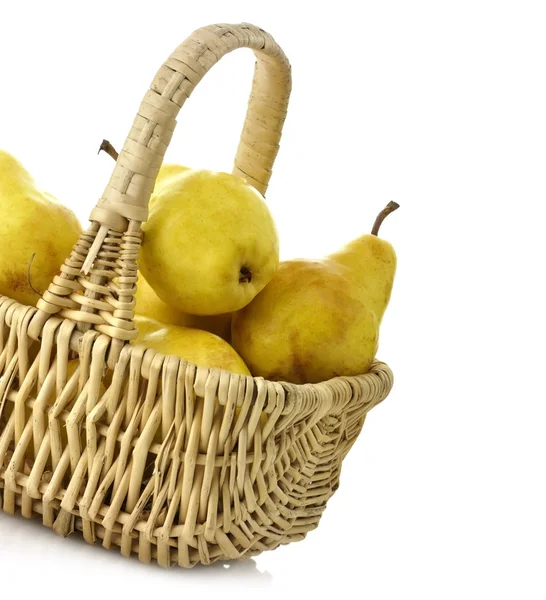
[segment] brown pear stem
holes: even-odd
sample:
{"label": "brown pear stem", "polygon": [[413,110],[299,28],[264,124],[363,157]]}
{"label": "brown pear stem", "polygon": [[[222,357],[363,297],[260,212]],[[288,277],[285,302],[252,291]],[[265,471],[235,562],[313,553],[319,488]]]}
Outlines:
{"label": "brown pear stem", "polygon": [[377,236],[382,223],[387,216],[399,208],[401,206],[397,203],[392,201],[380,212],[375,221],[372,229],[371,234]]}
{"label": "brown pear stem", "polygon": [[119,154],[108,140],[104,139],[101,144],[98,153],[102,151],[106,152],[106,153],[116,161],[118,160]]}

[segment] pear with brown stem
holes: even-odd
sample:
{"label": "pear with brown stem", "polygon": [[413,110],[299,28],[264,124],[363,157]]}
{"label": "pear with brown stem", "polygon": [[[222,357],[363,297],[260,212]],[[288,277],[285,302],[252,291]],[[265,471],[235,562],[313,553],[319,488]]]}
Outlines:
{"label": "pear with brown stem", "polygon": [[396,268],[396,254],[390,243],[378,237],[379,229],[385,217],[400,206],[392,201],[378,216],[370,234],[364,235],[350,243],[341,250],[322,260],[299,259],[281,262],[278,272],[264,289],[252,302],[234,315],[232,323],[232,344],[255,376],[295,383],[317,383],[337,376],[362,374],[368,371],[376,355],[381,321],[390,299]]}

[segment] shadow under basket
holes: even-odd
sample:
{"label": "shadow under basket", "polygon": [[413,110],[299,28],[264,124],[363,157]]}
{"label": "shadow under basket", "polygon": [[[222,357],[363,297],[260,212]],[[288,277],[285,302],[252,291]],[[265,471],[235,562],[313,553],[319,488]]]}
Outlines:
{"label": "shadow under basket", "polygon": [[0,506],[5,512],[40,517],[44,525],[65,536],[80,530],[88,543],[100,542],[107,548],[118,547],[124,556],[136,555],[144,562],[184,566],[248,557],[303,538],[316,527],[328,501],[338,487],[342,461],[361,431],[367,412],[389,394],[393,375],[386,365],[376,361],[367,375],[339,377],[323,383],[299,385],[271,381],[198,366],[129,342],[136,336],[133,315],[142,222],[146,221],[148,200],[176,123],[175,117],[197,83],[222,56],[237,48],[253,48],[257,61],[249,107],[233,171],[265,194],[278,148],[291,88],[290,66],[280,47],[262,29],[245,24],[205,26],[189,37],[161,67],[143,101],[105,191],[91,215],[91,223],[35,308],[0,295]]}

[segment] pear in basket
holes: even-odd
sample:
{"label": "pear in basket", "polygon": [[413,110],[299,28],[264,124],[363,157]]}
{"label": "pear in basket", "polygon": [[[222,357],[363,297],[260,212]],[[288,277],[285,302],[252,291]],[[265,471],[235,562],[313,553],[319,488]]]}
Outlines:
{"label": "pear in basket", "polygon": [[141,272],[157,294],[163,301],[182,312],[198,315],[213,315],[233,312],[248,304],[269,282],[278,268],[279,256],[279,240],[273,219],[261,194],[244,180],[229,174],[204,170],[190,170],[164,182],[151,203],[148,221],[143,225],[144,235],[140,264]]}
{"label": "pear in basket", "polygon": [[136,316],[134,321],[139,334],[134,343],[140,344],[166,355],[175,355],[197,365],[206,366],[212,368],[218,368],[245,375],[251,375],[244,362],[234,349],[224,340],[209,332],[197,329],[163,324],[155,320],[144,317]]}
{"label": "pear in basket", "polygon": [[380,324],[390,298],[396,267],[396,254],[391,244],[377,236],[382,220],[399,205],[391,202],[379,215],[370,235],[365,235],[352,242],[340,251],[322,260],[292,260],[281,263],[277,274],[261,293],[246,307],[234,315],[232,326],[232,343],[255,376],[297,383],[317,383],[341,375],[358,375],[368,371],[376,355]]}
{"label": "pear in basket", "polygon": [[32,178],[19,161],[5,151],[0,150],[0,211],[2,215],[0,222],[0,294],[8,296],[25,305],[35,305],[39,297],[47,288],[77,241],[81,231],[81,226],[73,212],[47,193],[40,190]]}
{"label": "pear in basket", "polygon": [[156,320],[167,325],[174,325],[205,330],[219,336],[229,342],[231,334],[231,313],[218,315],[204,316],[187,314],[179,311],[161,300],[154,291],[141,274],[139,273],[137,285],[135,313],[138,315]]}
{"label": "pear in basket", "polygon": [[162,190],[164,186],[169,184],[180,175],[188,172],[192,169],[186,166],[173,163],[167,163],[162,165],[155,182],[153,194],[150,203],[153,203],[157,194]]}
{"label": "pear in basket", "polygon": [[[135,312],[138,315],[156,320],[163,324],[200,329],[211,332],[229,342],[231,337],[231,313],[210,315],[195,315],[182,312],[161,299],[140,272],[138,275]],[[179,164],[171,163],[162,165],[158,174],[149,206],[152,206],[158,194],[165,186],[173,184],[178,177],[189,172],[190,168]],[[107,152],[115,161],[119,157],[118,153],[108,140],[103,140],[100,150]]]}
{"label": "pear in basket", "polygon": [[[219,368],[244,375],[250,375],[250,371],[236,352],[227,342],[208,332],[192,328],[164,325],[153,319],[135,316],[135,324],[139,332],[135,342],[167,355],[176,355],[194,364]],[[263,411],[260,415],[260,423],[263,428],[269,416]],[[236,408],[234,418],[238,419],[242,408]]]}

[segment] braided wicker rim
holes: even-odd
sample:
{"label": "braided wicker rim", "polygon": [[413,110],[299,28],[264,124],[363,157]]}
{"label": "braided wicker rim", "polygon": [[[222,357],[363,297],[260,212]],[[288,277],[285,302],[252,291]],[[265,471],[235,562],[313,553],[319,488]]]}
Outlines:
{"label": "braided wicker rim", "polygon": [[[181,106],[207,71],[226,53],[242,47],[254,49],[257,59],[251,98],[233,170],[265,193],[277,152],[290,94],[290,66],[283,52],[269,35],[255,26],[245,25],[213,25],[198,30],[176,49],[158,72],[140,108],[106,190],[91,215],[91,224],[35,309],[0,295],[0,505],[5,512],[14,513],[18,507],[25,518],[40,514],[44,524],[65,536],[78,529],[90,544],[100,540],[106,548],[119,547],[122,553],[167,566],[176,563],[184,567],[253,555],[305,537],[317,525],[329,499],[338,486],[342,461],[358,436],[368,411],[387,396],[392,386],[392,373],[386,365],[377,361],[367,375],[337,378],[323,383],[302,385],[274,382],[194,365],[127,342],[135,336],[133,312],[141,224],[146,218],[149,198]],[[68,370],[69,359],[80,359],[73,375]]]}

